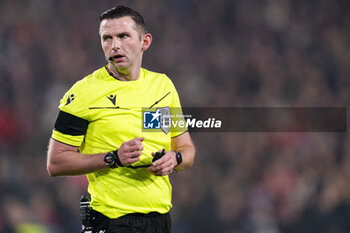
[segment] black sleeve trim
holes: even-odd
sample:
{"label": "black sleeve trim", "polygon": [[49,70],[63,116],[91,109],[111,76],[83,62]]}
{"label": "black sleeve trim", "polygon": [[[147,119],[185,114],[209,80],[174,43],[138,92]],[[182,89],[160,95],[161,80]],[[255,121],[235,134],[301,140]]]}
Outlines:
{"label": "black sleeve trim", "polygon": [[86,120],[73,115],[63,111],[60,111],[57,117],[56,121],[54,125],[55,130],[56,130],[61,133],[70,135],[74,136],[85,135],[86,132],[88,127],[89,122]]}

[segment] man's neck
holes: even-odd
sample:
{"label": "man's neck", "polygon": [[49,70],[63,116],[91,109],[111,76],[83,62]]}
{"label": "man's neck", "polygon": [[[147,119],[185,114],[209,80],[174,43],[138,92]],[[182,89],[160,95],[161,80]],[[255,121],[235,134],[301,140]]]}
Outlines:
{"label": "man's neck", "polygon": [[138,79],[140,74],[140,69],[125,70],[119,69],[118,71],[117,67],[110,63],[109,63],[107,68],[109,72],[113,75],[113,77],[121,81],[134,81]]}

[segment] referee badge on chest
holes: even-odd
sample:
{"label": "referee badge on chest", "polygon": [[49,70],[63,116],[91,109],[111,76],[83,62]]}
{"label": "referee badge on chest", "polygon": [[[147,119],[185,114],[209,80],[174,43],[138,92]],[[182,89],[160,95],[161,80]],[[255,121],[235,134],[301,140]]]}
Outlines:
{"label": "referee badge on chest", "polygon": [[166,134],[170,132],[169,131],[171,127],[171,112],[169,107],[164,107],[160,108],[157,108],[157,111],[159,111],[161,115],[160,116],[160,123],[162,131]]}

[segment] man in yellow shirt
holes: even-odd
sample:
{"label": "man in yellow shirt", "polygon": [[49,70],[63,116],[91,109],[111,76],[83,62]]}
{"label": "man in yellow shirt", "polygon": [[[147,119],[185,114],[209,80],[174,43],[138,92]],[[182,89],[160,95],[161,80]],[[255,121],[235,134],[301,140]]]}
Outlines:
{"label": "man in yellow shirt", "polygon": [[[181,171],[190,168],[194,162],[195,149],[186,128],[176,129],[170,124],[164,125],[162,113],[166,112],[170,113],[170,120],[174,111],[181,112],[181,106],[177,92],[171,80],[164,74],[157,73],[141,68],[143,52],[149,48],[153,37],[147,31],[143,17],[137,12],[127,6],[118,6],[101,14],[99,31],[102,47],[108,64],[77,82],[65,95],[60,102],[59,111],[49,145],[47,165],[48,172],[52,176],[79,175],[86,174],[89,181],[89,192],[92,198],[91,205],[94,217],[94,232],[163,232],[170,232],[171,226],[169,211],[171,207],[171,187],[168,176],[174,169]],[[156,152],[163,152],[160,159],[154,160]]]}

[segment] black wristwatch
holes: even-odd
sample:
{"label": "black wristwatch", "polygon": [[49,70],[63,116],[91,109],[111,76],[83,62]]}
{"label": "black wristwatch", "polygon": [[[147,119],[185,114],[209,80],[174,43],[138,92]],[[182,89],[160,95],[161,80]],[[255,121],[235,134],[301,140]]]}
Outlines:
{"label": "black wristwatch", "polygon": [[111,168],[115,168],[117,167],[115,159],[115,156],[113,152],[108,152],[104,157],[104,161],[108,167],[109,166]]}
{"label": "black wristwatch", "polygon": [[177,164],[175,167],[176,167],[180,164],[182,163],[182,156],[181,152],[178,151],[174,151],[175,153]]}
{"label": "black wristwatch", "polygon": [[108,167],[109,166],[111,168],[117,168],[118,166],[123,167],[123,166],[120,161],[118,155],[118,150],[112,152],[108,152],[104,157],[104,161]]}

